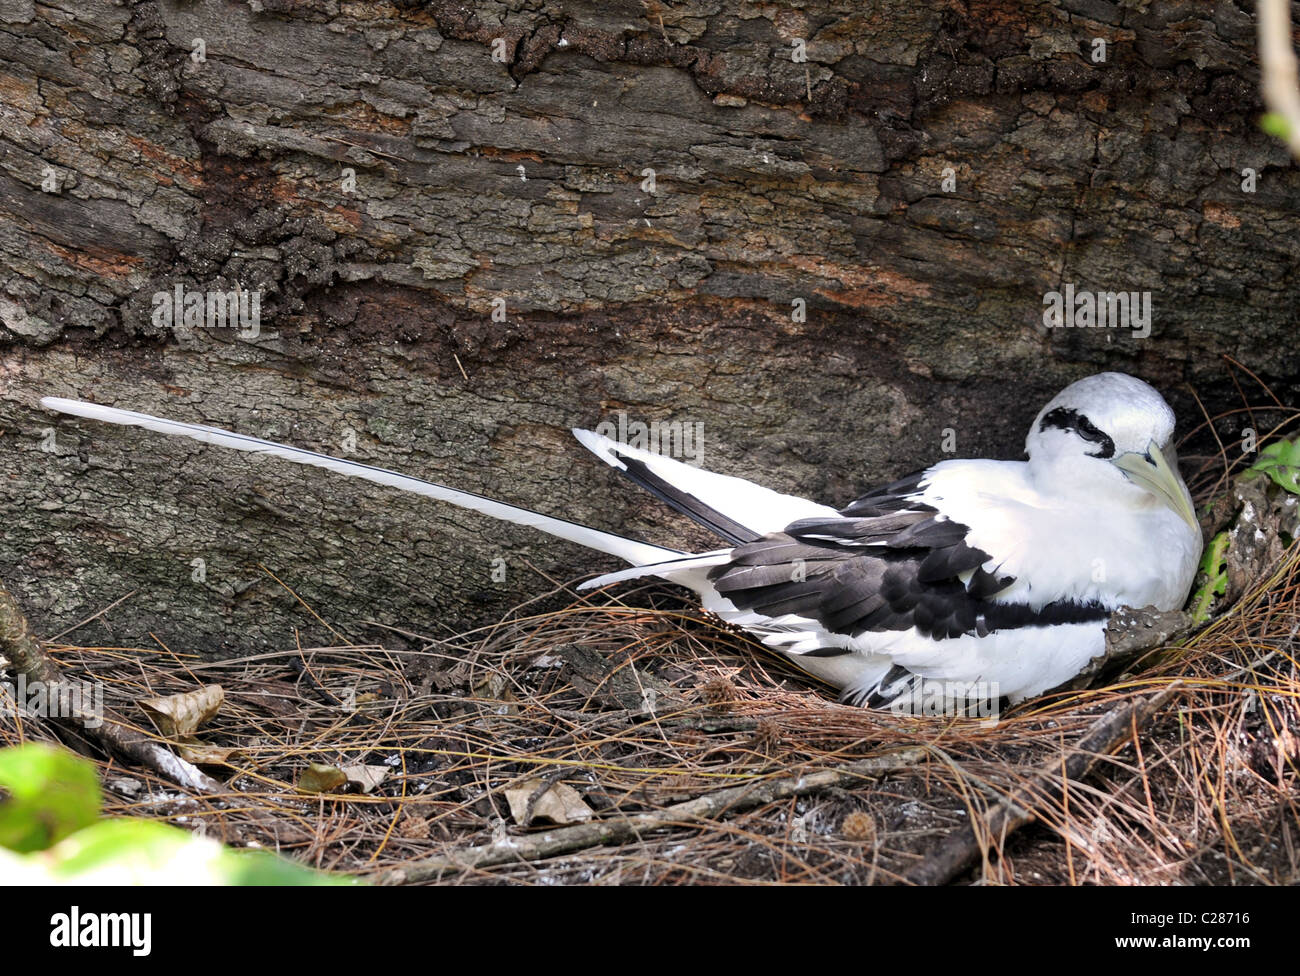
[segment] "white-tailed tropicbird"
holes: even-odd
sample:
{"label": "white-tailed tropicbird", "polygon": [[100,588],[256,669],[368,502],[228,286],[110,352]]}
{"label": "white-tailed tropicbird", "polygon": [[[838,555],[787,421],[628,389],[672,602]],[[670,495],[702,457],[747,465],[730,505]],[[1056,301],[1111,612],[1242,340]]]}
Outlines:
{"label": "white-tailed tropicbird", "polygon": [[848,703],[883,706],[914,690],[916,680],[986,684],[1014,702],[1066,683],[1104,650],[1104,628],[1109,615],[1123,606],[1173,610],[1184,603],[1200,557],[1202,537],[1171,446],[1175,415],[1155,389],[1134,377],[1109,371],[1070,384],[1041,410],[1026,437],[1027,462],[951,459],[872,491],[840,510],[622,444],[590,431],[574,430],[577,439],[601,459],[728,542],[728,546],[697,555],[641,542],[405,475],[244,435],[74,400],[44,397],[42,406],[78,416],[139,427],[306,464],[432,497],[620,557],[634,568],[591,579],[582,588],[650,575],[693,589],[705,607],[839,688]]}

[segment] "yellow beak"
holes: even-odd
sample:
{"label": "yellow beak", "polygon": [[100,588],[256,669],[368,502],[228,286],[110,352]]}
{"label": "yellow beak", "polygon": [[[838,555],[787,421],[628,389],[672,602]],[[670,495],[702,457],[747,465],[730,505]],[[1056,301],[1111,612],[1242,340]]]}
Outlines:
{"label": "yellow beak", "polygon": [[1114,459],[1113,463],[1128,475],[1131,481],[1148,490],[1184,519],[1187,524],[1199,534],[1200,529],[1193,510],[1189,493],[1176,469],[1169,462],[1156,443],[1152,441],[1148,446],[1146,454],[1128,453]]}

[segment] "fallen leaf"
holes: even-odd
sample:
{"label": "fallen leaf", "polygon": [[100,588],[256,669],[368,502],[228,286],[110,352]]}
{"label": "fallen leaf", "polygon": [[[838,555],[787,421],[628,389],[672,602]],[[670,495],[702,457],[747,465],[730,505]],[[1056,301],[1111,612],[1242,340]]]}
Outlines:
{"label": "fallen leaf", "polygon": [[220,765],[228,763],[240,753],[239,748],[206,744],[197,740],[185,739],[176,743],[176,752],[184,759],[189,762],[201,765]]}
{"label": "fallen leaf", "polygon": [[534,820],[547,820],[558,825],[586,822],[593,816],[593,812],[576,790],[562,783],[553,784],[534,801],[530,817],[528,809],[530,799],[545,784],[541,778],[532,778],[504,791],[515,823],[526,826]]}
{"label": "fallen leaf", "polygon": [[354,765],[340,768],[340,770],[346,777],[347,785],[363,793],[368,793],[374,790],[387,776],[392,769],[385,765]]}
{"label": "fallen leaf", "polygon": [[390,767],[382,765],[356,765],[341,767],[324,764],[311,764],[300,776],[298,786],[299,791],[320,793],[339,792],[355,792],[368,793],[374,790],[387,776],[391,771]]}
{"label": "fallen leaf", "polygon": [[216,715],[224,699],[224,692],[221,685],[211,684],[195,691],[158,698],[141,699],[138,704],[148,713],[164,736],[171,738],[187,735]]}
{"label": "fallen leaf", "polygon": [[310,764],[299,777],[298,790],[303,792],[316,793],[327,793],[336,791],[347,783],[348,779],[346,774],[337,767],[324,764]]}

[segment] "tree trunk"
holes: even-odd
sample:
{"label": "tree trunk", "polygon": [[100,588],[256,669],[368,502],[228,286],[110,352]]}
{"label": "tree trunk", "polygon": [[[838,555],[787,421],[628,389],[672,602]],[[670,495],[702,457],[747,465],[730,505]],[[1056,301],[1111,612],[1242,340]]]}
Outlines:
{"label": "tree trunk", "polygon": [[[134,592],[75,638],[230,653],[332,638],[271,574],[352,639],[373,639],[372,619],[431,634],[486,621],[548,586],[529,566],[563,579],[614,563],[530,532],[311,469],[45,413],[40,395],[65,395],[231,428],[400,470],[655,541],[693,546],[706,540],[582,454],[566,428],[609,420],[702,424],[702,464],[835,503],[945,455],[1018,457],[1032,415],[1065,382],[1104,367],[1137,373],[1165,390],[1188,428],[1199,420],[1188,383],[1213,407],[1236,400],[1221,355],[1237,359],[1286,396],[1296,391],[1300,182],[1282,146],[1260,132],[1251,4],[1138,2],[804,3],[536,3],[134,2],[121,5],[0,0],[0,261],[0,414],[7,476],[0,485],[0,571],[47,636]],[[1065,287],[1152,293],[1152,329],[1045,328],[1043,296]],[[166,318],[175,291],[241,294],[260,299],[260,327],[215,328]]]}

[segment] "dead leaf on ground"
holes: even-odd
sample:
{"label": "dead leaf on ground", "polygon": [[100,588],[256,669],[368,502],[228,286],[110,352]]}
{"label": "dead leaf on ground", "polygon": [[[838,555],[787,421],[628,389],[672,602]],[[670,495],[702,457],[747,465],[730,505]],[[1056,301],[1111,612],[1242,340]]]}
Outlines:
{"label": "dead leaf on ground", "polygon": [[186,736],[216,715],[224,700],[224,690],[220,684],[210,684],[195,691],[163,697],[140,699],[138,704],[153,720],[162,734],[170,738]]}
{"label": "dead leaf on ground", "polygon": [[370,793],[384,780],[391,771],[390,767],[381,765],[356,765],[341,767],[324,764],[311,764],[300,776],[298,786],[299,791],[317,793],[348,792]]}
{"label": "dead leaf on ground", "polygon": [[237,748],[202,743],[196,739],[186,738],[176,741],[176,750],[182,759],[198,765],[222,765],[228,763],[241,754],[241,750]]}
{"label": "dead leaf on ground", "polygon": [[335,792],[347,783],[347,775],[338,767],[326,764],[311,764],[300,775],[297,787],[299,791],[313,793],[326,793]]}
{"label": "dead leaf on ground", "polygon": [[340,768],[346,778],[348,786],[362,793],[370,793],[386,778],[392,769],[385,765],[353,765]]}
{"label": "dead leaf on ground", "polygon": [[544,784],[541,778],[532,778],[504,791],[514,821],[522,826],[537,820],[547,820],[558,825],[586,822],[593,816],[593,812],[576,790],[562,783],[553,784],[534,801],[530,817],[528,809],[529,801]]}

